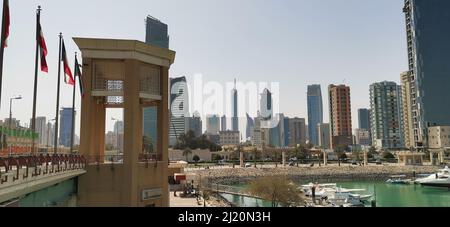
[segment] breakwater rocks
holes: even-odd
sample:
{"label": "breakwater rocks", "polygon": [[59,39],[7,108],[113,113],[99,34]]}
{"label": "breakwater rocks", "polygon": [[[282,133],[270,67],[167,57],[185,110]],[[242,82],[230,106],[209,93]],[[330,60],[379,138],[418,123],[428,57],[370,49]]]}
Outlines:
{"label": "breakwater rocks", "polygon": [[258,168],[229,168],[221,169],[199,170],[188,172],[201,177],[210,183],[231,185],[229,184],[244,184],[261,177],[274,176],[284,176],[296,182],[314,182],[318,181],[322,182],[357,181],[386,181],[391,175],[405,175],[409,178],[412,178],[415,172],[415,175],[433,173],[435,172],[440,168],[435,166],[401,166],[397,165],[381,166],[345,166],[298,167]]}

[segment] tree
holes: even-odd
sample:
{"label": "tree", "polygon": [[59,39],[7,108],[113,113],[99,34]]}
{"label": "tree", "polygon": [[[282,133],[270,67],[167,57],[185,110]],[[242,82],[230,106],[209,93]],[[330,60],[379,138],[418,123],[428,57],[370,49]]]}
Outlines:
{"label": "tree", "polygon": [[194,155],[193,160],[196,164],[200,161],[200,157],[198,155]]}
{"label": "tree", "polygon": [[341,160],[342,158],[346,159],[348,157],[345,155],[345,151],[349,148],[348,147],[344,145],[340,145],[335,148],[335,153],[337,154],[338,158],[338,163],[339,167],[341,164]]}
{"label": "tree", "polygon": [[396,157],[390,152],[386,151],[382,153],[384,154],[381,156],[385,159],[395,159]]}
{"label": "tree", "polygon": [[188,148],[185,148],[183,152],[183,156],[187,157],[186,158],[186,162],[190,162],[188,160],[188,157],[191,153],[192,155],[192,150]]}
{"label": "tree", "polygon": [[251,183],[248,188],[247,192],[254,196],[261,197],[261,198],[272,202],[272,207],[277,207],[280,205],[284,207],[295,206],[299,206],[304,205],[305,201],[303,193],[294,183],[283,177],[264,177],[256,180]]}

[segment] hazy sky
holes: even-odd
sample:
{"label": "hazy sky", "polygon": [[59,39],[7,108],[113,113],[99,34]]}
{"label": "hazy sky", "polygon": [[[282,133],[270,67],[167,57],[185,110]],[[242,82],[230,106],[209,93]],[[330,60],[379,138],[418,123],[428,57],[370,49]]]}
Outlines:
{"label": "hazy sky", "polygon": [[[170,76],[187,76],[189,81],[195,73],[201,73],[206,81],[231,82],[235,77],[244,82],[280,82],[280,109],[288,116],[307,117],[306,88],[308,84],[317,83],[322,85],[324,101],[325,122],[328,122],[327,86],[332,83],[344,83],[351,86],[354,127],[357,127],[357,109],[369,107],[369,84],[384,80],[399,81],[399,74],[407,69],[406,35],[402,10],[403,0],[194,0],[132,0],[122,1],[100,0],[59,0],[23,1],[11,0],[10,4],[11,16],[11,34],[5,56],[2,102],[0,113],[2,119],[9,115],[9,97],[19,94],[24,95],[24,100],[14,102],[13,116],[28,124],[32,111],[35,41],[35,9],[38,4],[43,5],[42,25],[49,51],[48,60],[50,74],[40,73],[37,115],[52,119],[55,115],[58,42],[58,33],[63,31],[70,61],[73,66],[73,53],[78,50],[72,40],[73,36],[135,39],[145,41],[145,17],[149,14],[169,24],[170,48],[177,52],[175,63],[171,69]],[[71,87],[62,83],[61,107],[71,107]],[[112,131],[112,121],[107,119],[108,129]],[[117,112],[110,112],[108,117],[115,116]]]}

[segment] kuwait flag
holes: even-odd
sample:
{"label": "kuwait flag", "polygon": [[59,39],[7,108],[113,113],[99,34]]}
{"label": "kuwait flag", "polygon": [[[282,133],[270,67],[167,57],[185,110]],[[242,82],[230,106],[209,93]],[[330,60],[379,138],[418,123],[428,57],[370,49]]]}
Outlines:
{"label": "kuwait flag", "polygon": [[48,53],[45,40],[43,34],[42,29],[40,23],[40,21],[38,21],[38,39],[37,41],[39,45],[40,53],[41,67],[41,71],[49,73],[48,72],[48,66],[47,64],[46,57]]}
{"label": "kuwait flag", "polygon": [[9,4],[9,0],[4,0],[3,13],[3,27],[2,36],[4,43],[3,49],[4,47],[5,49],[8,45],[7,42],[10,32],[10,19]]}
{"label": "kuwait flag", "polygon": [[64,67],[64,71],[65,75],[64,80],[66,84],[73,85],[75,84],[74,78],[68,63],[66,51],[64,41],[63,39],[62,44],[62,52],[61,57],[62,57],[61,61],[63,61]]}
{"label": "kuwait flag", "polygon": [[84,94],[84,89],[82,75],[80,68],[80,64],[78,62],[77,57],[75,57],[75,69],[73,70],[75,70],[74,74],[75,72],[75,77],[78,77],[79,81],[80,91],[82,97],[84,97],[85,93]]}

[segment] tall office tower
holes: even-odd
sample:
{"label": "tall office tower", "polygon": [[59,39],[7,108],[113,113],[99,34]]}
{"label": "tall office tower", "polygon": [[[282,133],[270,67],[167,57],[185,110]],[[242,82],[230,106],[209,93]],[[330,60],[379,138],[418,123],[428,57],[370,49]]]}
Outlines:
{"label": "tall office tower", "polygon": [[370,110],[368,109],[358,109],[358,128],[361,129],[370,130]]}
{"label": "tall office tower", "polygon": [[261,118],[258,111],[258,115],[254,120],[254,124],[255,122],[253,129],[252,135],[251,142],[253,146],[260,147],[262,146],[261,135]]}
{"label": "tall office tower", "polygon": [[63,108],[60,112],[60,122],[61,122],[60,126],[59,139],[59,143],[65,147],[70,147],[72,138],[71,139],[72,131],[72,119],[73,109],[71,108]]}
{"label": "tall office tower", "polygon": [[[148,44],[157,46],[163,48],[169,48],[168,26],[157,19],[149,15],[146,19],[146,43]],[[144,135],[151,139],[153,145],[156,151],[157,143],[157,107],[149,107],[144,109],[143,113],[144,131]],[[178,118],[175,122],[180,121]]]}
{"label": "tall office tower", "polygon": [[278,148],[284,147],[286,146],[285,142],[285,138],[284,119],[284,115],[282,114],[276,114],[275,117],[276,118],[278,123],[276,126],[269,129],[268,130],[269,134],[269,138],[268,145]]}
{"label": "tall office tower", "polygon": [[272,97],[272,93],[266,88],[261,95],[260,104],[260,108],[259,113],[263,120],[269,120],[272,118],[273,114],[273,108]]}
{"label": "tall office tower", "polygon": [[158,138],[157,137],[157,129],[158,125],[157,120],[157,107],[148,107],[143,109],[143,135],[145,136],[147,140],[151,141],[151,143],[153,147],[153,151],[156,151]]}
{"label": "tall office tower", "polygon": [[370,87],[371,122],[372,128],[372,144],[381,149],[399,149],[404,147],[402,119],[401,88],[395,82],[391,82],[383,81],[385,82],[374,83]]}
{"label": "tall office tower", "polygon": [[317,128],[318,134],[319,144],[318,144],[320,148],[325,149],[330,149],[330,124],[321,123],[323,124],[318,124]]}
{"label": "tall office tower", "polygon": [[[39,139],[37,140],[37,144],[42,145],[46,145],[47,143],[47,122],[46,117],[36,117],[36,132],[39,136]],[[30,118],[30,126],[32,121]]]}
{"label": "tall office tower", "polygon": [[253,118],[250,117],[248,113],[246,115],[247,119],[246,132],[246,138],[248,139],[252,137],[253,129],[255,125],[255,123],[253,119]]}
{"label": "tall office tower", "polygon": [[176,143],[178,138],[181,134],[185,133],[185,117],[190,116],[189,111],[189,96],[187,82],[186,77],[180,77],[176,78],[170,78],[170,106],[171,118],[169,134],[169,145],[173,147]]}
{"label": "tall office tower", "polygon": [[114,144],[115,149],[117,149],[123,152],[123,148],[124,130],[124,122],[122,121],[116,121],[114,125],[114,133],[116,138],[116,144]]}
{"label": "tall office tower", "polygon": [[206,131],[208,135],[218,135],[220,131],[220,116],[216,115],[208,115],[206,118]]}
{"label": "tall office tower", "polygon": [[322,97],[321,86],[319,85],[309,85],[308,88],[307,95],[308,117],[308,130],[310,143],[315,144],[313,145],[318,145],[317,126],[318,124],[323,123],[323,102]]}
{"label": "tall office tower", "polygon": [[191,131],[189,130],[193,131],[195,136],[198,137],[202,135],[202,121],[199,113],[197,112],[195,112],[192,117],[188,117],[184,118],[186,119],[185,125],[186,123],[186,132]]}
{"label": "tall office tower", "polygon": [[350,91],[350,87],[343,85],[330,85],[328,91],[329,89],[329,97],[330,125],[330,136],[331,148],[334,149],[340,147],[347,147],[353,143],[352,128],[351,103]]}
{"label": "tall office tower", "polygon": [[306,144],[306,122],[304,118],[299,118],[295,117],[297,118],[285,118],[285,128],[286,134],[285,132],[286,141],[285,145],[291,147],[295,147],[299,144]]}
{"label": "tall office tower", "polygon": [[221,118],[221,131],[227,131],[227,119],[226,115],[223,115]]}
{"label": "tall office tower", "polygon": [[46,140],[45,145],[48,147],[54,147],[54,138],[53,140],[55,133],[54,124],[53,124],[50,122],[48,122],[46,126]]}
{"label": "tall office tower", "polygon": [[234,88],[232,91],[232,131],[239,131],[239,125],[238,108],[238,92],[236,86],[236,78],[234,82],[235,84]]}
{"label": "tall office tower", "polygon": [[412,84],[410,80],[411,79],[410,72],[405,72],[401,74],[402,97],[402,106],[403,126],[405,146],[405,147],[409,149],[415,147],[414,130],[413,118],[412,111],[412,102],[411,98]]}
{"label": "tall office tower", "polygon": [[431,126],[450,126],[450,63],[450,32],[448,28],[450,25],[450,1],[442,0],[427,1],[419,0],[405,0],[405,5],[403,11],[405,14],[408,51],[409,71],[411,87],[410,92],[412,107],[412,118],[415,147],[427,146],[427,128]]}
{"label": "tall office tower", "polygon": [[146,43],[168,49],[169,47],[168,25],[163,23],[159,20],[149,15],[146,19]]}

